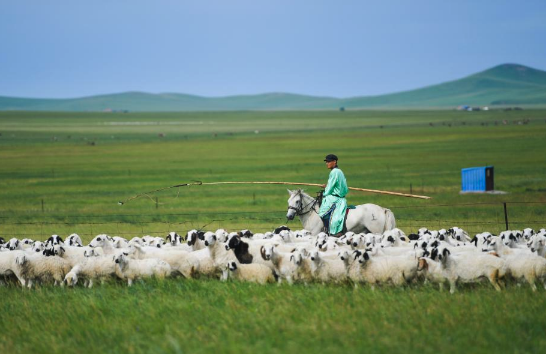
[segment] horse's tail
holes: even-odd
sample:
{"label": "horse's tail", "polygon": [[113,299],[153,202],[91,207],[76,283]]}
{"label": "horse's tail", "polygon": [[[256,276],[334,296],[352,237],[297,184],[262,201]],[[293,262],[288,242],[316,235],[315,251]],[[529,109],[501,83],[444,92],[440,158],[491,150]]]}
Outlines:
{"label": "horse's tail", "polygon": [[394,215],[390,209],[386,209],[385,207],[385,226],[384,230],[386,231],[394,229],[396,226],[395,216]]}

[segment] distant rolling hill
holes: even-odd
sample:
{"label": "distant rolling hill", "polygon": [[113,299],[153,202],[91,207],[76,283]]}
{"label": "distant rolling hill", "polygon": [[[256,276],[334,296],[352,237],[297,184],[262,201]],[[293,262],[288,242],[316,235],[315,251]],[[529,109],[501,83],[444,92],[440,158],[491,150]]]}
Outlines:
{"label": "distant rolling hill", "polygon": [[69,99],[40,99],[5,97],[0,96],[0,110],[84,111],[122,110],[135,111],[199,111],[244,110],[333,109],[341,107],[356,109],[377,108],[449,108],[461,105],[485,105],[489,106],[502,105],[546,105],[546,72],[517,64],[503,64],[482,72],[457,80],[414,90],[384,95],[347,98],[318,97],[285,93],[273,93],[220,97],[206,97],[184,94],[171,93],[155,94],[140,92],[130,92]]}

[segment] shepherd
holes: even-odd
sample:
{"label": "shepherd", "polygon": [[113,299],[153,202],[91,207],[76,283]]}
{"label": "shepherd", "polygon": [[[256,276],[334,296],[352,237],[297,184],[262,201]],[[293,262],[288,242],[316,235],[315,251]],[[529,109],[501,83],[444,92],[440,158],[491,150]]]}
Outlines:
{"label": "shepherd", "polygon": [[338,157],[333,154],[328,154],[324,160],[326,166],[330,171],[328,182],[324,187],[323,200],[318,213],[324,224],[325,232],[333,236],[339,236],[343,234],[344,222],[347,210],[347,202],[345,198],[349,191],[346,179],[342,171],[338,165]]}

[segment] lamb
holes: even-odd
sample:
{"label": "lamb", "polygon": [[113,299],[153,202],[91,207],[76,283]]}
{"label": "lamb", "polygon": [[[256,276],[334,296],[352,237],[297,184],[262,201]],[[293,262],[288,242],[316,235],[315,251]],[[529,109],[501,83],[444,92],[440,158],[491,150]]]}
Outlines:
{"label": "lamb", "polygon": [[410,244],[404,241],[400,240],[399,236],[397,234],[393,233],[390,231],[385,231],[383,235],[383,238],[381,242],[381,246],[382,248],[391,247],[408,247],[411,245]]}
{"label": "lamb", "polygon": [[15,250],[8,252],[0,252],[0,277],[5,277],[13,275],[17,278],[23,287],[26,285],[26,281],[22,273],[22,264],[21,264],[24,259],[23,257],[26,255],[25,251],[19,250]]}
{"label": "lamb", "polygon": [[53,255],[59,255],[66,260],[73,266],[84,260],[88,257],[97,256],[101,255],[102,252],[99,251],[99,249],[96,249],[89,246],[79,247],[65,247],[67,248],[62,247],[62,252],[57,251],[57,254],[55,254],[54,248],[49,247],[45,249],[48,250],[53,251]]}
{"label": "lamb", "polygon": [[367,248],[372,247],[381,242],[381,235],[370,233],[369,233],[365,235],[365,248]]}
{"label": "lamb", "polygon": [[161,248],[165,243],[165,241],[160,237],[155,237],[147,244],[151,247]]}
{"label": "lamb", "polygon": [[196,230],[189,230],[186,237],[187,241],[187,244],[192,247],[192,250],[195,251],[203,249],[206,247],[204,243],[204,232]]}
{"label": "lamb", "polygon": [[45,247],[44,243],[40,241],[35,241],[32,245],[30,252],[35,252],[40,253],[44,251]]}
{"label": "lamb", "polygon": [[350,280],[354,283],[355,288],[357,288],[358,284],[361,280],[361,268],[358,259],[363,253],[361,250],[355,250],[351,252],[347,250],[342,250],[344,251],[339,252],[339,256],[340,260],[344,262],[345,272],[346,278]]}
{"label": "lamb", "polygon": [[541,281],[546,289],[546,258],[541,257],[534,254],[529,250],[517,249],[512,249],[506,246],[499,240],[494,240],[489,243],[489,250],[495,250],[505,261],[507,274],[517,281],[526,280],[534,291],[538,291],[535,283],[537,280]]}
{"label": "lamb", "polygon": [[66,238],[65,243],[66,244],[69,246],[76,247],[82,247],[83,245],[82,241],[79,235],[75,233],[72,234]]}
{"label": "lamb", "polygon": [[243,264],[251,264],[254,257],[249,253],[249,244],[243,241],[239,235],[236,233],[229,238],[226,244],[226,250],[232,249],[238,261]]}
{"label": "lamb", "polygon": [[24,250],[31,248],[33,243],[35,241],[29,238],[25,238],[20,241],[22,245]]}
{"label": "lamb", "polygon": [[182,243],[182,237],[175,232],[169,232],[169,233],[166,238],[166,241],[172,245],[170,246],[175,246],[173,247],[180,246]]}
{"label": "lamb", "polygon": [[290,261],[296,266],[296,268],[292,277],[293,281],[302,282],[306,284],[313,281],[314,277],[313,272],[313,268],[307,252],[305,249],[296,249],[290,257]]}
{"label": "lamb", "polygon": [[532,252],[535,253],[540,256],[546,258],[546,236],[543,234],[536,234],[530,237],[528,245]]}
{"label": "lamb", "polygon": [[229,278],[241,281],[247,281],[254,282],[259,284],[274,283],[275,279],[273,272],[270,268],[262,264],[241,264],[235,261],[224,263],[221,267],[223,274],[221,279],[225,281]]}
{"label": "lamb", "polygon": [[480,233],[475,235],[473,239],[472,239],[470,243],[475,245],[476,248],[479,249],[483,248],[484,244],[492,237],[491,233],[487,232],[483,232],[485,233]]}
{"label": "lamb", "polygon": [[508,267],[508,274],[516,280],[524,280],[528,282],[533,291],[538,291],[535,282],[540,280],[546,290],[546,259],[536,255],[522,256],[510,255],[505,258],[507,269]]}
{"label": "lamb", "polygon": [[467,232],[460,228],[456,227],[451,228],[447,230],[447,235],[453,237],[455,240],[464,242],[468,241],[472,241],[471,240]]}
{"label": "lamb", "polygon": [[12,238],[7,242],[5,247],[11,251],[18,250],[24,250],[23,245],[17,238]]}
{"label": "lamb", "polygon": [[151,247],[143,247],[137,244],[134,244],[130,246],[128,253],[133,257],[140,260],[153,258],[162,260],[166,262],[170,265],[172,274],[180,274],[186,278],[192,278],[195,272],[199,271],[200,265],[199,259],[193,253],[175,249],[166,251]]}
{"label": "lamb", "polygon": [[228,233],[223,229],[218,229],[215,233],[216,237],[219,242],[226,242],[228,237]]}
{"label": "lamb", "polygon": [[[430,253],[432,259],[438,258],[443,270],[443,276],[450,282],[450,292],[454,294],[457,282],[478,282],[485,278],[489,280],[492,285],[497,291],[501,291],[499,280],[505,277],[507,270],[507,266],[505,260],[501,259],[496,253],[477,253],[471,254],[465,253],[453,255],[447,248],[438,250],[438,255],[434,252]],[[438,278],[438,273],[435,278]]]}
{"label": "lamb", "polygon": [[364,252],[358,258],[361,265],[361,270],[359,276],[360,280],[370,284],[373,291],[376,284],[385,283],[391,283],[399,286],[407,283],[414,279],[417,275],[417,262],[414,257],[402,256],[393,256],[373,257],[372,258],[368,252]]}
{"label": "lamb", "polygon": [[218,276],[220,272],[218,266],[228,261],[227,260],[226,256],[230,255],[223,244],[217,242],[217,236],[211,232],[207,232],[204,236],[204,240],[205,248],[191,253],[193,255],[199,260],[199,268],[196,273],[209,276]]}
{"label": "lamb", "polygon": [[[65,276],[72,268],[71,264],[66,260],[59,256],[46,256],[42,254],[34,254],[30,255],[20,256],[19,263],[22,267],[21,273],[26,281],[28,288],[32,287],[34,281],[38,280],[43,281],[47,281],[54,280],[54,284],[57,285],[63,286]],[[63,250],[60,245],[56,245],[54,252],[62,254]]]}
{"label": "lamb", "polygon": [[54,234],[46,240],[46,246],[64,245],[63,239],[59,236],[55,234]]}
{"label": "lamb", "polygon": [[247,229],[245,229],[238,232],[237,233],[239,236],[247,238],[252,238],[254,234],[249,230]]}
{"label": "lamb", "polygon": [[528,241],[529,241],[531,237],[535,235],[536,233],[533,229],[529,228],[525,228],[522,235],[525,240]]}
{"label": "lamb", "polygon": [[130,247],[129,246],[129,242],[124,238],[118,236],[114,236],[112,242],[112,246],[117,249]]}
{"label": "lamb", "polygon": [[311,267],[314,278],[319,281],[323,283],[329,282],[336,283],[344,282],[347,276],[344,262],[340,258],[330,259],[325,259],[322,255],[318,250],[312,250],[309,255],[309,259],[311,260]]}
{"label": "lamb", "polygon": [[150,245],[150,243],[154,241],[155,237],[154,237],[150,235],[146,235],[142,237],[142,240],[145,245]]}
{"label": "lamb", "polygon": [[486,242],[483,246],[482,250],[487,252],[488,251],[493,251],[497,253],[502,257],[512,255],[516,255],[527,256],[532,255],[531,249],[523,248],[511,248],[507,246],[502,242],[500,238],[496,238],[492,237],[491,239]]}
{"label": "lamb", "polygon": [[[362,234],[356,234],[351,237],[350,245],[352,249],[364,249],[366,246],[367,241],[365,236]],[[369,240],[370,243],[373,243],[373,241]]]}
{"label": "lamb", "polygon": [[110,255],[115,254],[116,249],[113,247],[112,242],[111,242],[106,234],[100,234],[95,237],[89,244],[89,246],[94,248],[97,247],[101,247],[105,255]]}
{"label": "lamb", "polygon": [[113,256],[107,255],[108,256],[89,257],[76,264],[64,278],[64,282],[70,286],[75,286],[78,281],[79,277],[85,278],[84,286],[90,288],[93,286],[93,281],[97,279],[103,282],[107,279],[113,277],[116,273],[115,265]]}
{"label": "lamb", "polygon": [[293,284],[293,278],[296,271],[296,265],[290,261],[290,256],[292,256],[292,253],[288,253],[280,252],[277,248],[278,244],[269,244],[262,246],[262,258],[267,261],[271,261],[273,265],[275,273],[278,275],[278,283],[281,284],[284,278],[290,285]]}
{"label": "lamb", "polygon": [[132,284],[135,279],[139,279],[153,277],[162,279],[170,275],[171,271],[169,264],[158,259],[142,259],[144,260],[131,259],[127,257],[129,255],[122,253],[113,257],[114,262],[116,263],[115,270],[117,276],[122,279],[127,279],[128,282],[128,286],[132,286]]}
{"label": "lamb", "polygon": [[505,262],[497,256],[488,254],[460,255],[454,256],[449,256],[449,250],[444,249],[444,254],[442,260],[437,262],[431,258],[425,257],[421,257],[419,261],[419,271],[425,271],[426,277],[429,281],[439,283],[441,290],[443,282],[449,282],[450,286],[450,293],[455,293],[457,282],[477,282],[484,278],[488,279],[497,292],[502,290],[498,280],[503,278],[506,271]]}

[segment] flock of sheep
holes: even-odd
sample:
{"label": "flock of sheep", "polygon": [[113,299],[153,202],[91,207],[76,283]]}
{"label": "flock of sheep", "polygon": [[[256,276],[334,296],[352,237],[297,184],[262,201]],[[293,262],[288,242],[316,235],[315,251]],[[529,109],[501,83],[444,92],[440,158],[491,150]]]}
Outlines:
{"label": "flock of sheep", "polygon": [[7,241],[0,237],[0,284],[13,281],[30,288],[36,283],[75,286],[79,283],[86,287],[92,287],[94,282],[117,278],[127,282],[130,287],[134,280],[153,277],[160,278],[180,276],[186,278],[207,277],[264,283],[282,282],[295,283],[335,283],[368,284],[373,288],[380,284],[402,285],[423,282],[438,283],[441,290],[446,283],[453,294],[458,283],[489,281],[498,292],[504,287],[506,279],[527,282],[535,292],[539,281],[546,288],[546,229],[535,231],[531,229],[504,231],[497,236],[487,232],[477,234],[471,239],[465,231],[456,227],[434,231],[423,228],[416,234],[407,235],[397,227],[382,234],[356,234],[349,232],[338,238],[330,237],[323,232],[314,237],[306,230],[292,231],[284,225],[272,232],[254,234],[248,230],[229,233],[222,229],[212,232],[191,230],[183,237],[171,231],[166,238],[147,236],[128,239],[100,234],[85,247],[77,234],[73,234],[64,239],[54,234],[44,242],[13,238]]}

